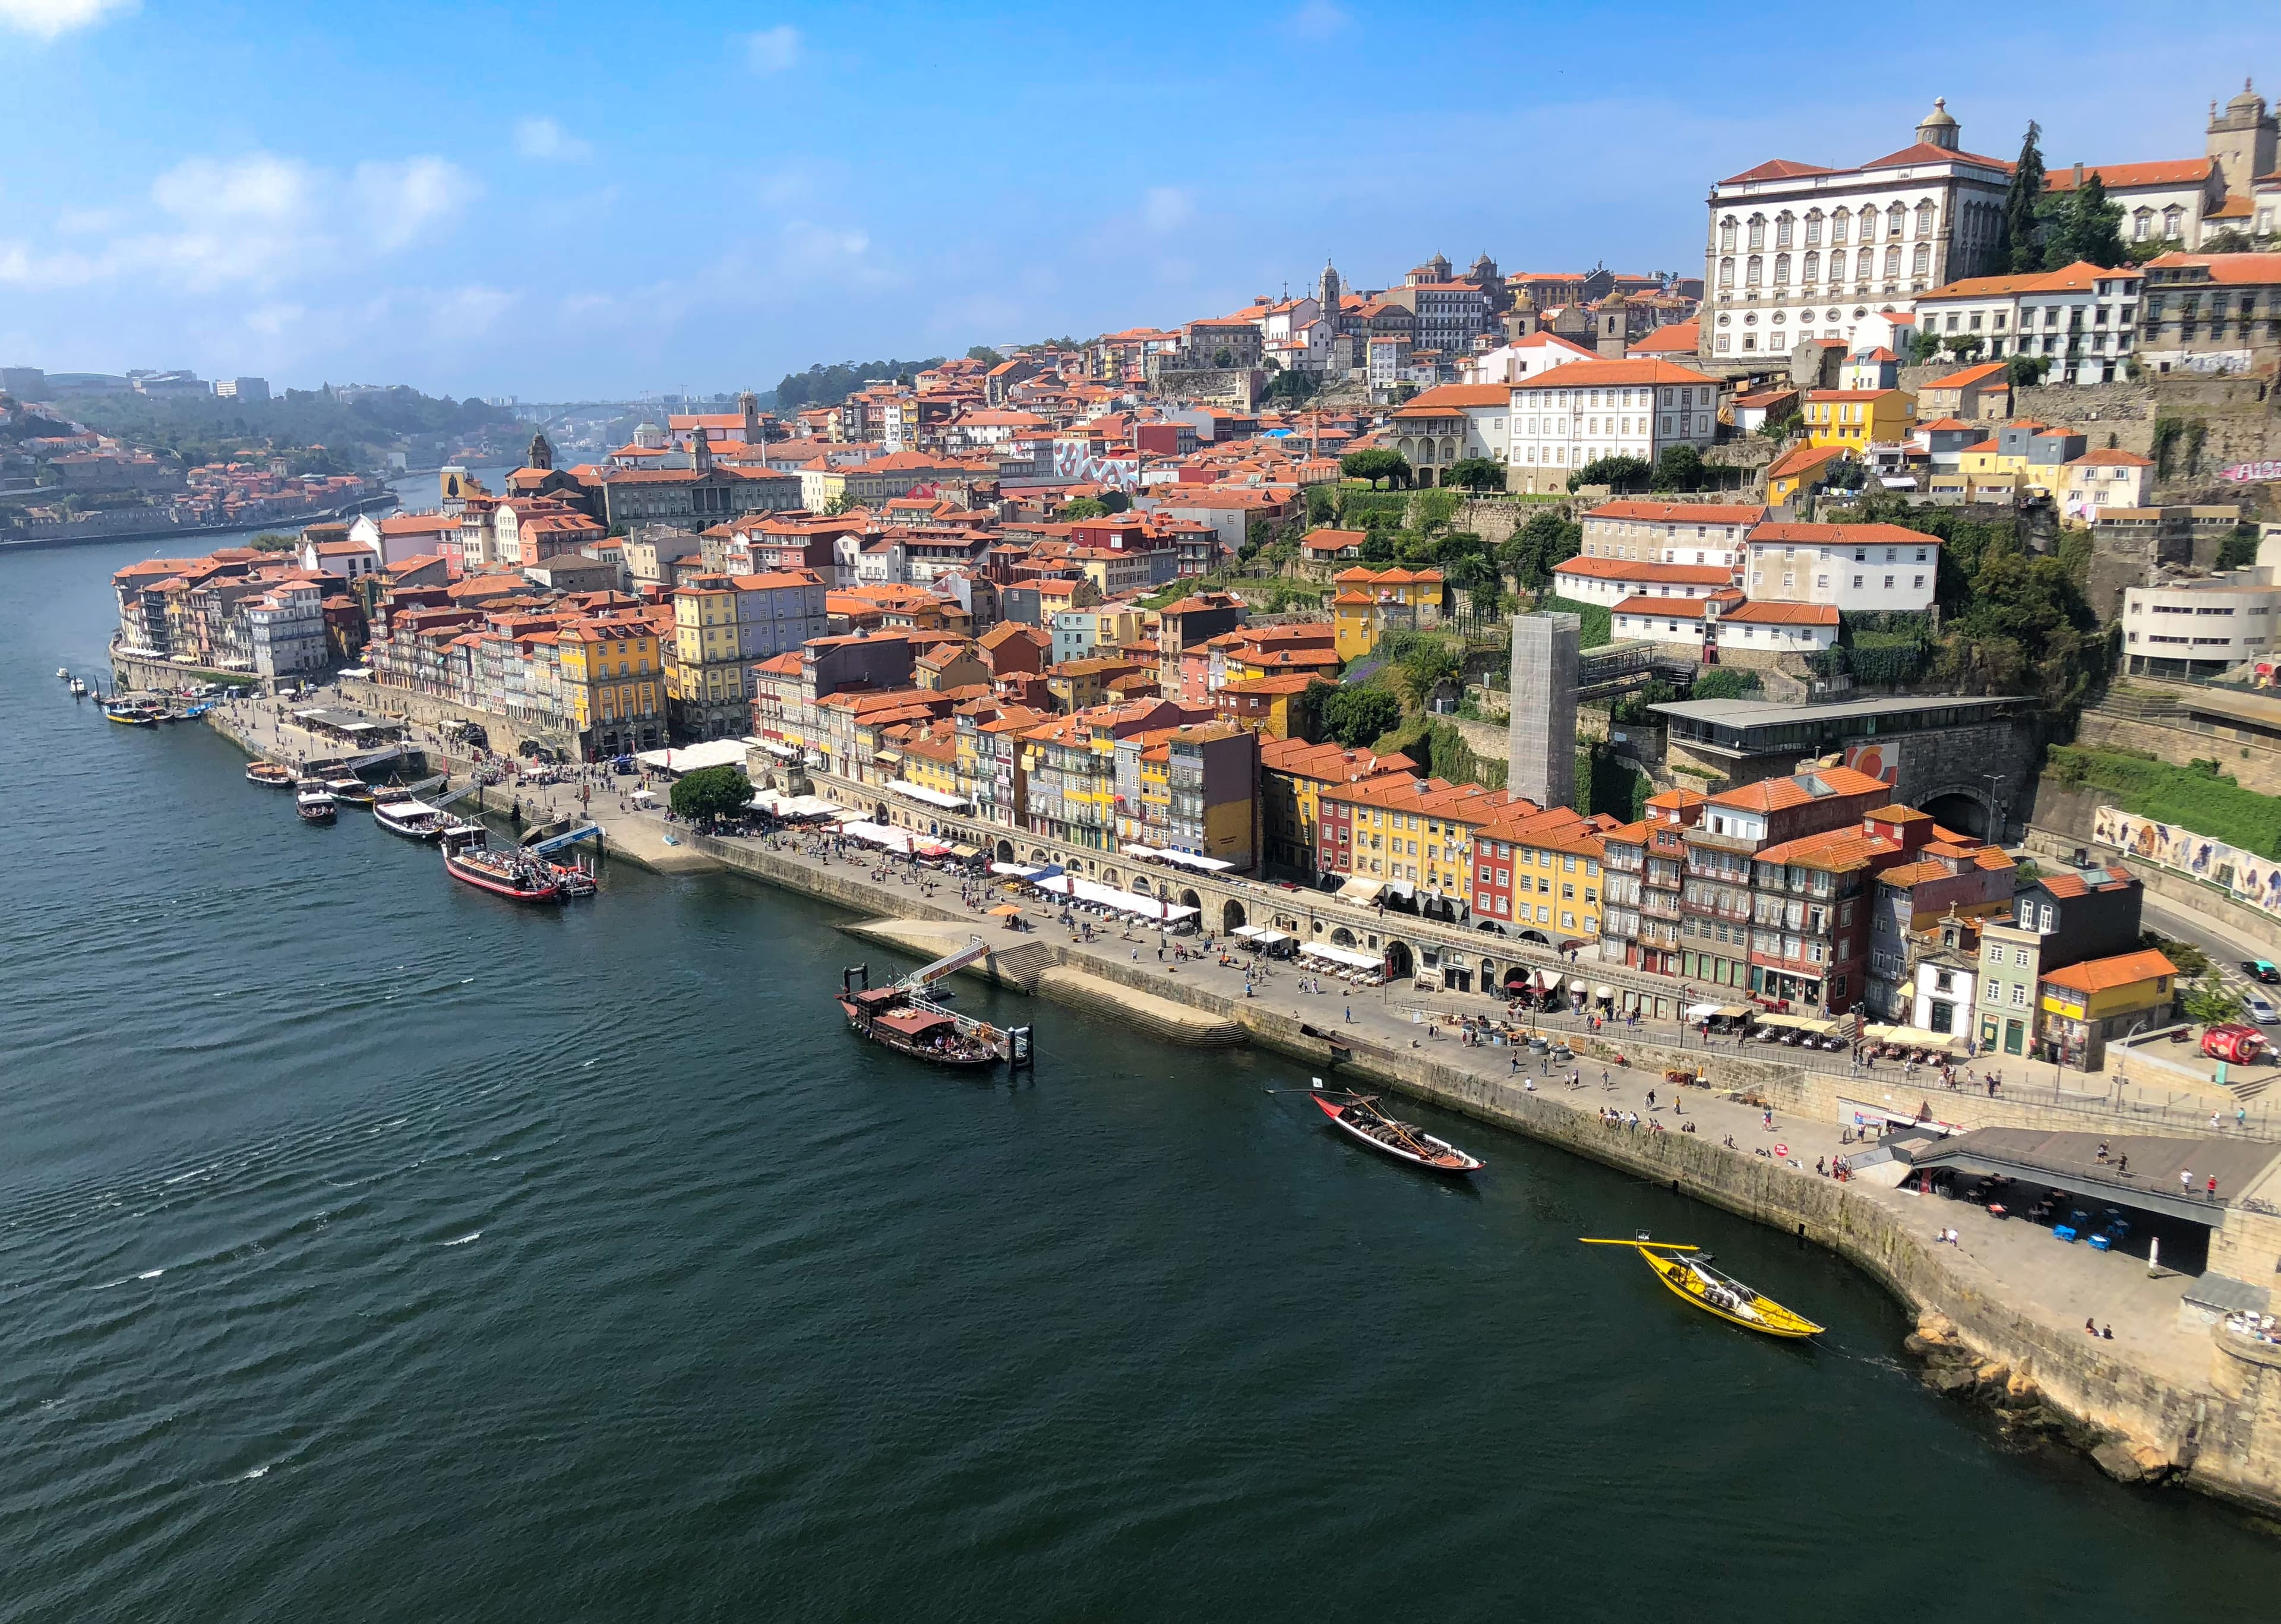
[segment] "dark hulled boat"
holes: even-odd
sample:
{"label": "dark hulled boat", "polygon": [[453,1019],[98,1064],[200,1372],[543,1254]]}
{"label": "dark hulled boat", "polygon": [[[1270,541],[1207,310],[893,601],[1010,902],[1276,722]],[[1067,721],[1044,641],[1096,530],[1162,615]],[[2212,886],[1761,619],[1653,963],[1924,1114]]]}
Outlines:
{"label": "dark hulled boat", "polygon": [[1392,1118],[1378,1108],[1375,1096],[1355,1094],[1341,1095],[1316,1092],[1310,1096],[1334,1125],[1370,1148],[1407,1164],[1437,1173],[1468,1174],[1485,1165],[1480,1160],[1414,1125]]}
{"label": "dark hulled boat", "polygon": [[451,877],[496,895],[523,902],[561,902],[568,894],[556,866],[521,850],[494,851],[489,847],[487,831],[479,825],[463,825],[443,832],[441,840],[445,867]]}
{"label": "dark hulled boat", "polygon": [[958,1015],[928,1001],[903,983],[878,988],[854,986],[854,971],[843,974],[843,990],[837,999],[854,1032],[892,1050],[938,1065],[970,1069],[993,1066],[1008,1057],[1009,1036],[988,1024]]}

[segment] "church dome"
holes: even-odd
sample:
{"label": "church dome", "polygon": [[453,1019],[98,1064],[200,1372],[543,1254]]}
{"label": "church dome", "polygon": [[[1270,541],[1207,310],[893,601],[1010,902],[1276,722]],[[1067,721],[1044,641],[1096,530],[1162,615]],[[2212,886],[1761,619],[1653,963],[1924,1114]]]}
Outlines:
{"label": "church dome", "polygon": [[2265,100],[2254,93],[2252,81],[2246,78],[2243,90],[2226,104],[2227,114],[2236,116],[2262,117],[2265,111]]}

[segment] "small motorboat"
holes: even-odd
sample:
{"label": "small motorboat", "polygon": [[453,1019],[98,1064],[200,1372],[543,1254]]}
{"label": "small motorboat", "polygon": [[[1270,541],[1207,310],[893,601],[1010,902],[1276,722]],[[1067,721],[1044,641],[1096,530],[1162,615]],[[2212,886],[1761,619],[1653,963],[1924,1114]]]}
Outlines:
{"label": "small motorboat", "polygon": [[376,803],[377,794],[372,785],[352,775],[327,778],[325,787],[339,801],[349,805],[369,806]]}
{"label": "small motorboat", "polygon": [[164,715],[164,708],[158,701],[146,699],[122,700],[115,698],[104,705],[104,713],[109,720],[125,725],[144,727],[154,727]]}
{"label": "small motorboat", "polygon": [[290,769],[277,763],[257,761],[247,766],[245,776],[249,782],[269,787],[294,787],[297,777]]}
{"label": "small motorboat", "polygon": [[88,691],[86,683],[82,679],[72,678],[68,685],[68,692],[75,697],[85,697]]}
{"label": "small motorboat", "polygon": [[296,814],[303,822],[312,824],[332,824],[337,816],[337,801],[321,781],[306,780],[297,785]]}
{"label": "small motorboat", "polygon": [[60,680],[70,680],[70,674],[67,669],[59,667],[56,676]]}
{"label": "small motorboat", "polygon": [[1439,1173],[1468,1174],[1483,1167],[1483,1162],[1414,1125],[1391,1117],[1377,1107],[1377,1095],[1321,1093],[1319,1083],[1310,1096],[1334,1125],[1372,1148],[1404,1163]]}
{"label": "small motorboat", "polygon": [[1583,1243],[1634,1247],[1667,1289],[1702,1310],[1730,1323],[1772,1336],[1796,1340],[1813,1336],[1825,1329],[1711,1266],[1713,1257],[1692,1245],[1655,1242],[1643,1231],[1632,1240],[1584,1238]]}

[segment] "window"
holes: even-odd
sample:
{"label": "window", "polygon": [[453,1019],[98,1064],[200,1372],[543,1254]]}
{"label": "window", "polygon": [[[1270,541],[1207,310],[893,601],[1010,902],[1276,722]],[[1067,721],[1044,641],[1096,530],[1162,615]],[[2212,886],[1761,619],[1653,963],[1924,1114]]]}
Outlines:
{"label": "window", "polygon": [[1721,251],[1731,251],[1735,246],[1736,228],[1736,222],[1731,216],[1720,221],[1719,235],[1719,245]]}
{"label": "window", "polygon": [[1759,254],[1751,254],[1747,258],[1745,268],[1745,285],[1755,286],[1762,280],[1763,259]]}
{"label": "window", "polygon": [[1820,252],[1809,251],[1804,257],[1802,270],[1802,277],[1805,283],[1811,285],[1819,279]]}
{"label": "window", "polygon": [[1763,248],[1765,244],[1765,222],[1763,217],[1754,216],[1749,223],[1748,245],[1754,250]]}
{"label": "window", "polygon": [[1931,236],[1937,213],[1932,202],[1925,201],[1918,205],[1915,215],[1915,234],[1921,237]]}

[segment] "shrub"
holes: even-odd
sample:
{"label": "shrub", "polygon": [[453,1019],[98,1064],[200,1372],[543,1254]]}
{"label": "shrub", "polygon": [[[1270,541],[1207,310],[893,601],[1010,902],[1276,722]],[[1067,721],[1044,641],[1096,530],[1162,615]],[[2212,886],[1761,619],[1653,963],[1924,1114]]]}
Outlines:
{"label": "shrub", "polygon": [[2268,859],[2281,859],[2281,799],[2262,795],[2241,787],[2234,779],[2215,774],[2215,762],[2187,768],[2122,751],[2055,745],[2049,753],[2045,774],[2061,783],[2101,791],[2125,811],[2184,828]]}

